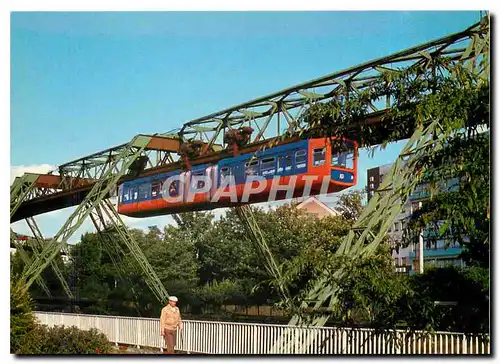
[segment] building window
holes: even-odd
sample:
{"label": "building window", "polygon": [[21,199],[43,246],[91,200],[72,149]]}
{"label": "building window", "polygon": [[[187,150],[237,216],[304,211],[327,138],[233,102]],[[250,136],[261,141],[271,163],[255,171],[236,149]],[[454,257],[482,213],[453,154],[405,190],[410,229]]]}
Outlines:
{"label": "building window", "polygon": [[374,190],[372,189],[374,189],[374,185],[372,182],[370,185],[370,189]]}
{"label": "building window", "polygon": [[374,181],[374,177],[372,176],[370,176],[369,181],[372,182]]}
{"label": "building window", "polygon": [[407,265],[407,257],[402,257],[402,265],[405,266]]}

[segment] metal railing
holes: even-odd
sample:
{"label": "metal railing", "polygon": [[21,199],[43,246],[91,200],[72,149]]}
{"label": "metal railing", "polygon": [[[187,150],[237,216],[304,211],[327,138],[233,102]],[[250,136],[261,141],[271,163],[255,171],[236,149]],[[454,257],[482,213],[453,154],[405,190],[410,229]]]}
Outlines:
{"label": "metal railing", "polygon": [[[178,333],[176,350],[191,353],[214,354],[361,354],[369,355],[392,354],[490,354],[490,343],[476,336],[450,332],[425,333],[421,332],[408,335],[403,331],[376,333],[373,329],[328,327],[311,328],[282,325],[219,322],[185,320],[183,331]],[[75,326],[84,330],[94,328],[104,333],[112,343],[158,348],[163,351],[164,343],[160,334],[159,319],[148,318],[41,312],[34,313],[41,323],[50,326]],[[295,344],[284,346],[278,343],[285,338]]]}

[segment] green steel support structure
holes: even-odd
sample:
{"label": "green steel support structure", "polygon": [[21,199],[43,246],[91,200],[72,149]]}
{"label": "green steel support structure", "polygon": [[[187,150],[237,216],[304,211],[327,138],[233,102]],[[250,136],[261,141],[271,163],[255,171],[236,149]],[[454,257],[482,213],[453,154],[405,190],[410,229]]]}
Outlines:
{"label": "green steel support structure", "polygon": [[[30,267],[22,274],[22,280],[26,291],[41,273],[60,251],[61,247],[66,245],[71,236],[89,215],[93,208],[99,205],[109,194],[114,189],[116,189],[116,184],[120,178],[130,172],[129,168],[141,157],[148,158],[143,153],[148,145],[152,141],[152,137],[142,135],[138,135],[132,139],[130,143],[120,147],[119,151],[116,156],[101,166],[102,171],[100,178],[93,186],[82,202],[71,215],[63,226],[46,246]],[[164,291],[164,287],[156,287],[156,291],[160,292]]]}
{"label": "green steel support structure", "polygon": [[[147,284],[160,303],[167,303],[168,299],[168,293],[154,270],[151,266],[143,252],[124,224],[116,210],[109,200],[102,200],[100,205],[94,207],[99,217],[97,220],[94,216],[93,221],[97,222],[98,231],[114,231],[119,235],[120,239],[125,245],[136,261],[143,272]],[[126,254],[115,243],[111,242],[107,246],[109,249],[114,244],[114,254],[121,250],[121,254]]]}
{"label": "green steel support structure", "polygon": [[260,228],[249,205],[235,207],[235,210],[241,222],[242,222],[249,237],[257,249],[257,250],[265,260],[266,265],[265,266],[268,273],[276,278],[279,286],[278,288],[281,294],[284,298],[288,298],[289,294],[286,288],[282,283],[282,279],[281,272],[278,265],[274,259],[272,253]]}
{"label": "green steel support structure", "polygon": [[[42,250],[44,246],[44,239],[42,234],[37,224],[33,217],[28,217],[26,221],[29,227],[32,232],[34,237],[38,244],[38,248],[34,243],[32,246],[35,258],[40,255],[40,250],[38,249],[39,246]],[[69,287],[67,282],[59,268],[56,262],[53,260],[49,263],[52,269],[56,275],[61,284],[66,295],[70,298],[74,298],[70,288]],[[68,254],[67,250],[65,253]]]}
{"label": "green steel support structure", "polygon": [[[19,254],[25,265],[25,269],[31,265],[32,261],[27,253],[24,249],[21,243],[19,243],[16,235],[11,228],[10,233],[11,240]],[[37,277],[36,281],[39,286],[45,293],[48,297],[51,297],[51,294],[42,277]]]}
{"label": "green steel support structure", "polygon": [[21,177],[16,177],[11,187],[10,192],[10,217],[12,218],[14,214],[17,210],[20,205],[24,202],[34,188],[34,184],[37,178],[37,175],[31,174],[25,174]]}
{"label": "green steel support structure", "polygon": [[[107,222],[100,206],[91,212],[90,217],[94,226],[98,232],[102,246],[111,260],[122,283],[129,283],[129,279],[124,277],[127,277],[125,267],[119,263],[119,258],[124,259],[126,255],[125,251],[119,246],[119,242],[113,241],[113,240],[109,233],[112,229]],[[132,292],[134,299],[134,306],[140,317],[141,315],[138,305],[139,300],[137,293],[132,287]]]}

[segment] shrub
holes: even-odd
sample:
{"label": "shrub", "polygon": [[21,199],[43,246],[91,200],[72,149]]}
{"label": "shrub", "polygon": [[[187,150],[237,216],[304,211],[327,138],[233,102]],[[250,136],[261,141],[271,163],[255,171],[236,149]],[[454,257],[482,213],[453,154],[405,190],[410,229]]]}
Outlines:
{"label": "shrub", "polygon": [[75,327],[71,327],[57,326],[49,328],[44,325],[37,325],[37,327],[27,335],[18,354],[32,354],[36,355],[43,354],[106,354],[111,352],[112,348],[111,344],[104,334],[95,329],[87,330],[81,330]]}
{"label": "shrub", "polygon": [[21,285],[12,283],[17,279],[13,279],[11,279],[10,290],[10,333],[11,353],[16,353],[19,349],[27,334],[36,328],[36,319],[32,312],[33,306],[33,302],[27,292],[23,290]]}

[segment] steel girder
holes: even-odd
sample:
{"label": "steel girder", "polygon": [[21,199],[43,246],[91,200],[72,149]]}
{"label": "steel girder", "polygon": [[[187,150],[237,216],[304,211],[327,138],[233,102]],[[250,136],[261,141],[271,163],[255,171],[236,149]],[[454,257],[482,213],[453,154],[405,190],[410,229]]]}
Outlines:
{"label": "steel girder", "polygon": [[[426,128],[418,127],[394,163],[390,172],[386,174],[379,188],[369,202],[358,219],[344,239],[334,255],[338,257],[347,257],[352,260],[373,255],[383,240],[402,208],[402,202],[406,201],[420,183],[420,175],[415,165],[415,161],[428,153],[430,148],[435,150],[443,147],[443,135],[440,131],[439,122],[433,122]],[[331,315],[327,311],[333,312],[337,301],[338,288],[334,282],[343,278],[347,274],[342,268],[330,273],[325,273],[310,290],[299,308],[303,310],[311,309],[315,312],[326,312],[308,320],[298,315],[293,316],[288,325],[321,327],[325,325]],[[279,348],[287,347],[294,348],[295,353],[305,353],[312,344],[318,340],[317,335],[313,334],[302,340],[291,340],[285,336],[278,339],[271,351],[276,353]]]}
{"label": "steel girder", "polygon": [[268,246],[265,238],[255,218],[253,211],[249,205],[244,205],[235,207],[235,210],[246,231],[257,250],[265,260],[265,267],[269,274],[274,277],[278,283],[280,292],[283,298],[286,299],[289,297],[289,292],[282,282],[283,282],[280,269],[273,256],[271,251]]}
{"label": "steel girder", "polygon": [[[64,276],[60,270],[56,262],[53,260],[49,263],[52,269],[56,275],[61,284],[66,295],[70,298],[74,298],[72,293]],[[37,224],[33,217],[28,217],[26,221],[29,227],[32,232],[34,237],[37,242],[39,247],[43,250],[44,244],[44,239],[42,234]],[[40,255],[40,251],[35,243],[32,247],[35,255],[36,256]],[[67,255],[68,253],[66,250],[65,252]]]}
{"label": "steel girder", "polygon": [[[121,256],[122,260],[126,255],[123,249],[111,239],[110,235],[108,234],[109,228],[100,207],[100,206],[91,212],[90,217],[94,226],[98,232],[102,246],[111,260],[113,265],[116,269],[122,283],[130,283],[130,279],[126,279],[126,272],[123,266],[118,262],[117,258]],[[138,296],[133,287],[131,289],[134,299],[134,306],[140,317],[141,313],[137,303],[138,301]]]}
{"label": "steel girder", "polygon": [[[23,245],[20,243],[18,241],[17,235],[14,233],[12,229],[10,229],[10,235],[11,241],[14,245],[25,265],[24,268],[25,269],[31,265],[32,261],[27,253],[24,249]],[[39,286],[45,293],[48,297],[51,297],[51,294],[42,277],[37,277],[36,281]],[[35,251],[34,254],[36,254]]]}
{"label": "steel girder", "polygon": [[[438,120],[434,120],[427,126],[419,126],[414,132],[372,198],[335,253],[336,257],[346,257],[350,259],[365,258],[372,256],[381,243],[400,212],[403,204],[415,190],[419,184],[424,171],[419,170],[418,161],[431,152],[445,148],[448,138],[456,132],[452,130],[442,130]],[[311,308],[316,312],[321,312],[320,308],[332,312],[338,300],[337,295],[339,289],[334,282],[342,279],[347,273],[341,268],[331,274],[325,273],[310,290],[306,298],[301,305],[301,310]],[[489,82],[489,19],[485,18],[486,25],[481,32],[487,36],[483,39],[476,35],[471,35],[471,39],[466,52],[459,62],[469,62],[470,69],[480,76],[480,82]],[[313,334],[306,340],[291,342],[285,337],[280,338],[275,344],[273,352],[279,347],[292,346],[300,353],[306,352],[309,346],[318,340]],[[331,314],[326,313],[317,316],[310,320],[305,320],[299,315],[295,315],[288,325],[324,326]],[[469,56],[473,53],[476,58],[484,57],[486,69],[475,67],[474,61],[470,62]]]}
{"label": "steel girder", "polygon": [[103,237],[107,237],[107,239],[102,240],[105,244],[110,256],[115,263],[113,254],[117,254],[125,256],[127,254],[114,242],[109,240],[109,236],[106,236],[105,231],[113,231],[117,233],[139,265],[145,276],[146,283],[149,287],[160,303],[166,303],[168,299],[168,293],[136,241],[135,240],[124,224],[116,210],[109,200],[103,200],[99,205],[95,206],[94,212],[94,216],[91,215],[92,220],[97,229]]}
{"label": "steel girder", "polygon": [[27,173],[20,177],[16,177],[10,189],[10,217],[12,217],[17,210],[21,203],[29,198],[33,190],[38,175],[34,174]]}
{"label": "steel girder", "polygon": [[103,169],[100,173],[100,179],[92,185],[92,188],[81,203],[71,215],[66,222],[47,245],[29,268],[22,274],[22,279],[26,281],[26,290],[28,288],[58,253],[62,246],[65,246],[69,238],[89,215],[92,209],[97,206],[109,195],[110,191],[116,188],[116,184],[122,176],[126,174],[133,163],[137,161],[143,154],[146,148],[153,150],[154,143],[163,141],[161,137],[154,137],[142,135],[137,135],[132,141],[125,145],[120,147],[120,152],[112,157],[112,161],[105,163]]}
{"label": "steel girder", "polygon": [[[179,133],[184,140],[200,140],[206,142],[208,148],[217,142],[226,148],[223,139],[224,132],[229,128],[237,128],[245,125],[253,128],[257,132],[251,143],[274,137],[286,135],[301,135],[311,127],[300,120],[301,114],[308,106],[317,102],[325,102],[342,97],[349,100],[350,94],[354,97],[363,91],[372,89],[383,77],[386,73],[417,66],[431,67],[435,59],[445,57],[450,63],[463,61],[464,57],[470,59],[477,56],[477,50],[470,48],[471,40],[476,40],[475,44],[479,44],[487,31],[481,24],[478,23],[463,31],[414,47],[395,53],[389,56],[378,59],[298,85],[234,107],[199,118],[184,124]],[[384,97],[374,102],[370,106],[374,114],[378,113],[391,107],[393,101]]]}
{"label": "steel girder", "polygon": [[[58,167],[58,175],[62,177],[61,185],[64,185],[73,179],[82,179],[99,180],[112,168],[117,174],[121,165],[124,161],[123,156],[130,152],[130,143],[127,143],[66,163]],[[162,135],[150,135],[140,134],[135,138],[140,138],[148,141],[141,152],[140,156],[137,156],[139,162],[145,162],[141,169],[153,168],[174,162],[177,158],[177,154],[179,150],[181,141],[177,135],[166,134]]]}

